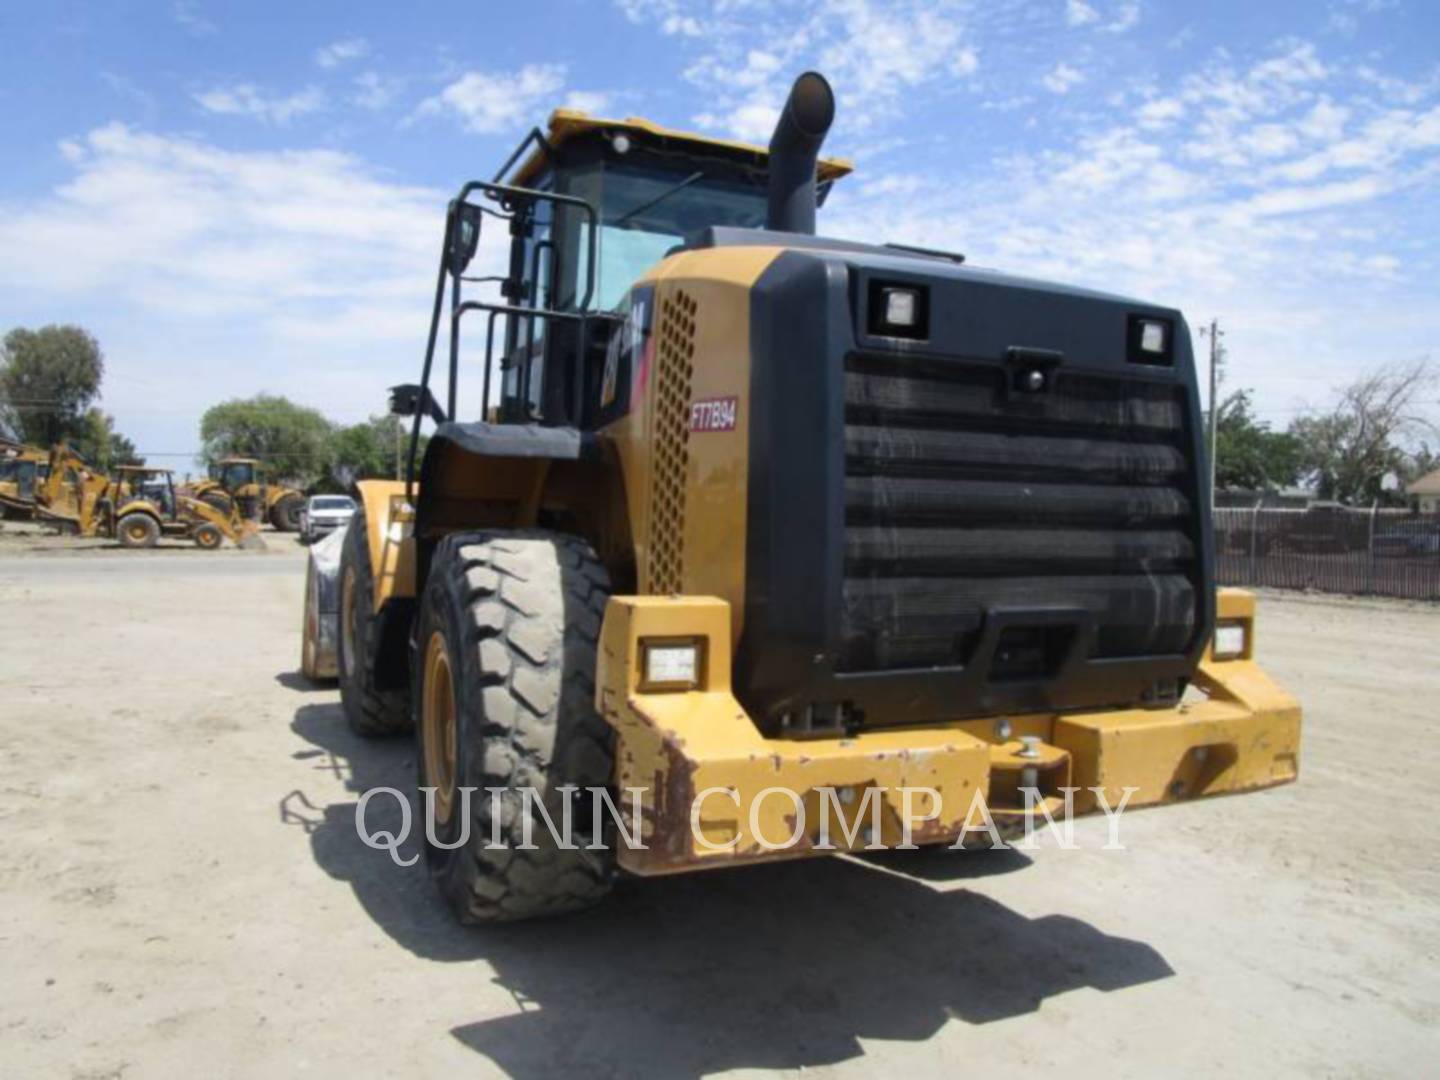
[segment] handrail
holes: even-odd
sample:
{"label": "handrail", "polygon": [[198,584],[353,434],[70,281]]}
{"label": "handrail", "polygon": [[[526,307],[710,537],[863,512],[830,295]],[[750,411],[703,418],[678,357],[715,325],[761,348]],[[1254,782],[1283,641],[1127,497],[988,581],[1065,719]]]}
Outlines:
{"label": "handrail", "polygon": [[[489,399],[495,320],[500,315],[526,319],[533,352],[535,319],[552,319],[580,322],[581,330],[577,345],[582,363],[590,305],[595,289],[599,216],[593,204],[583,198],[498,182],[531,141],[537,141],[548,154],[550,147],[536,128],[490,182],[469,180],[447,207],[446,223],[420,383],[420,400],[424,400],[432,376],[441,315],[444,306],[447,274],[451,279],[450,297],[449,381],[446,417],[451,423],[456,419],[459,366],[459,319],[467,312],[481,310],[489,311],[481,415]],[[462,293],[463,269],[452,259],[462,205],[481,211],[475,221],[477,250],[480,231],[485,215],[514,222],[540,200],[582,213],[589,226],[586,245],[584,293],[570,312],[547,307],[463,301]],[[410,434],[405,489],[406,501],[413,501],[423,409],[416,411]],[[557,270],[552,239],[537,242],[532,272],[538,274],[541,247],[549,249],[548,270],[552,279]],[[509,215],[468,200],[476,193],[498,204]],[[553,304],[556,289],[554,280],[546,283],[544,301]],[[579,402],[575,393],[570,404],[572,408]]]}

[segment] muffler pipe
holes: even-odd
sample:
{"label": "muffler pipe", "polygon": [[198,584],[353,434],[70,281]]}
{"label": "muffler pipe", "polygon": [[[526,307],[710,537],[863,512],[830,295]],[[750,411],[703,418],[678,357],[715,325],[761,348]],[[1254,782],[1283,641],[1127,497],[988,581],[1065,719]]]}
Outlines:
{"label": "muffler pipe", "polygon": [[829,82],[817,72],[807,71],[796,79],[776,126],[769,145],[769,166],[767,230],[814,235],[816,211],[816,166],[821,145],[834,119],[835,99]]}

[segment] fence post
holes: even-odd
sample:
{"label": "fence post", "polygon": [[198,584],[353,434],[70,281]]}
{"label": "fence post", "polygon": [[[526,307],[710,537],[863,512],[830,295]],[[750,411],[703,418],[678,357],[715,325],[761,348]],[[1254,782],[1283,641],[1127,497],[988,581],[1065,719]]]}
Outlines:
{"label": "fence post", "polygon": [[1250,585],[1258,585],[1258,537],[1261,501],[1257,500],[1252,512],[1252,525],[1250,543]]}
{"label": "fence post", "polygon": [[1366,595],[1374,594],[1375,551],[1374,546],[1378,508],[1378,498],[1372,502],[1368,531],[1367,552]]}

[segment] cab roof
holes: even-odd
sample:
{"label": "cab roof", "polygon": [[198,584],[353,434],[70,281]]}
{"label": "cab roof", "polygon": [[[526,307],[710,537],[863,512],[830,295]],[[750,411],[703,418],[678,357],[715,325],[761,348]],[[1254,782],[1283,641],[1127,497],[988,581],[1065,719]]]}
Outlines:
{"label": "cab roof", "polygon": [[[641,141],[684,143],[732,158],[738,162],[756,167],[764,167],[768,160],[768,149],[755,144],[706,136],[661,126],[643,118],[610,119],[592,116],[584,111],[560,108],[550,114],[546,137],[551,147],[559,147],[574,138],[599,131],[627,133]],[[545,166],[547,158],[545,146],[536,147],[511,174],[508,182],[518,187],[531,183]],[[853,172],[853,162],[843,158],[822,158],[817,162],[816,179],[818,183],[829,183]]]}

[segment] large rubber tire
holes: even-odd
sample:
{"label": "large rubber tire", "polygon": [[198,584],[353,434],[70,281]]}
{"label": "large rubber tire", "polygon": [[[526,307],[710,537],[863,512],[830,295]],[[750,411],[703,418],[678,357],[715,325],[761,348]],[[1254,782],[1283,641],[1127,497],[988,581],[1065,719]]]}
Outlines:
{"label": "large rubber tire", "polygon": [[161,532],[158,522],[147,513],[135,512],[120,516],[116,526],[117,538],[122,546],[133,549],[152,548],[157,545]]}
{"label": "large rubber tire", "polygon": [[300,527],[300,516],[305,502],[300,496],[288,496],[280,499],[272,506],[269,515],[272,526],[278,531],[285,532],[298,532]]}
{"label": "large rubber tire", "polygon": [[369,737],[397,734],[408,730],[411,722],[408,696],[405,690],[380,689],[376,684],[375,672],[380,644],[380,626],[372,608],[374,580],[363,512],[357,512],[351,519],[344,542],[340,565],[340,630],[337,643],[337,657],[342,706],[350,727],[358,734]]}
{"label": "large rubber tire", "polygon": [[207,522],[196,527],[193,534],[194,541],[198,547],[207,550],[215,550],[221,546],[223,539],[223,533],[216,525]]}
{"label": "large rubber tire", "polygon": [[[426,843],[427,862],[434,881],[462,923],[493,923],[569,912],[595,905],[609,892],[615,872],[613,826],[605,813],[604,850],[590,850],[592,815],[589,790],[613,784],[613,737],[593,703],[598,636],[609,589],[607,573],[585,540],[556,533],[486,531],[445,537],[435,552],[419,616],[414,684],[419,786],[435,786],[440,809],[445,788],[472,788],[469,841],[452,851]],[[451,776],[433,775],[445,755],[427,709],[427,692],[443,697],[447,684],[451,694]],[[538,800],[559,829],[563,815],[564,786],[575,786],[572,847],[558,846],[535,805]],[[442,845],[458,841],[464,801],[452,794],[448,821],[438,809],[435,834]],[[501,788],[499,822],[492,823],[492,799],[486,788]],[[520,850],[528,817],[533,850]],[[433,651],[443,654],[446,672],[436,675]],[[489,848],[493,827],[497,827],[502,847]],[[529,802],[520,793],[527,786],[536,792]]]}

